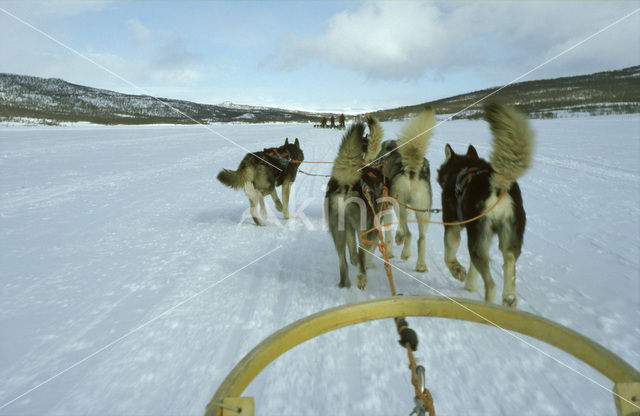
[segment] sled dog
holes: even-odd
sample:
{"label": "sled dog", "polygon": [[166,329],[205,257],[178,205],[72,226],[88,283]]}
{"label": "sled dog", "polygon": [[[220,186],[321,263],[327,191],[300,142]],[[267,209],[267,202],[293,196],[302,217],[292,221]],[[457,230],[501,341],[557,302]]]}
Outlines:
{"label": "sled dog", "polygon": [[[376,170],[368,167],[363,169],[363,166],[371,161],[378,155],[383,134],[382,128],[378,121],[368,117],[367,122],[370,134],[365,135],[365,124],[361,122],[351,125],[343,137],[327,188],[325,199],[329,231],[333,239],[338,256],[340,276],[339,287],[351,287],[345,250],[348,246],[351,263],[357,265],[357,287],[364,290],[367,283],[366,267],[365,267],[367,252],[372,249],[372,245],[361,243],[359,250],[355,249],[359,234],[374,226],[374,218],[363,190],[365,184],[371,188],[370,197],[373,203],[377,203],[381,190],[384,177]],[[370,240],[377,241],[377,233],[373,232],[366,236]]]}
{"label": "sled dog", "polygon": [[[423,211],[414,211],[418,223],[419,238],[417,243],[418,255],[415,271],[424,272],[428,271],[425,260],[425,236],[428,224],[432,202],[432,191],[430,183],[430,168],[429,163],[425,156],[435,122],[435,112],[428,106],[424,111],[406,124],[397,140],[391,140],[383,142],[380,155],[386,180],[390,184],[389,195],[403,204]],[[394,209],[400,222],[397,229],[395,240],[398,245],[403,245],[401,256],[403,260],[409,259],[411,252],[411,235],[406,221],[409,216],[406,207],[393,202]],[[385,239],[389,258],[393,257],[393,245],[391,228],[387,227],[385,231]],[[391,211],[387,210],[383,216],[383,223],[391,223]]]}
{"label": "sled dog", "polygon": [[[219,172],[217,179],[222,183],[234,189],[244,189],[250,203],[250,211],[255,224],[261,226],[266,225],[258,215],[256,205],[260,204],[262,218],[267,219],[267,213],[264,199],[264,195],[271,195],[277,210],[283,212],[284,218],[289,220],[289,205],[290,188],[296,177],[300,163],[305,158],[297,137],[293,143],[289,143],[287,138],[283,146],[275,148],[267,148],[262,151],[248,154],[244,157],[235,171],[224,169]],[[282,203],[278,197],[275,186],[282,186]]]}
{"label": "sled dog", "polygon": [[524,115],[513,107],[491,103],[485,107],[486,117],[493,135],[491,161],[482,160],[473,146],[469,145],[466,154],[456,154],[448,143],[445,147],[445,161],[438,170],[438,182],[442,189],[443,222],[458,222],[476,217],[491,208],[505,191],[505,196],[491,212],[477,220],[464,224],[467,231],[468,246],[471,262],[468,273],[456,258],[462,225],[445,226],[444,238],[445,262],[453,277],[465,282],[465,289],[475,291],[478,272],[483,277],[486,302],[493,302],[495,294],[495,285],[490,273],[489,260],[489,249],[493,236],[497,234],[503,258],[503,271],[504,285],[502,295],[502,305],[514,307],[517,303],[515,284],[515,264],[521,252],[526,219],[520,188],[516,181],[530,167],[533,151],[533,134]]}

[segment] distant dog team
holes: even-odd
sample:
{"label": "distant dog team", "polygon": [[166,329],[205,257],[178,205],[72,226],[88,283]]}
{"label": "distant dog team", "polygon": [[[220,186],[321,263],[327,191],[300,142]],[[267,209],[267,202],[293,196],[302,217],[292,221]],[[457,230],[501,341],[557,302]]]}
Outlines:
{"label": "distant dog team", "polygon": [[[350,263],[357,266],[357,288],[365,289],[367,282],[367,254],[374,246],[359,240],[358,235],[375,226],[374,212],[380,215],[383,224],[391,224],[391,210],[379,211],[390,201],[399,220],[394,242],[402,247],[401,259],[409,259],[411,252],[411,235],[407,222],[411,211],[415,212],[418,228],[416,272],[426,272],[426,233],[432,205],[432,194],[429,162],[425,157],[435,125],[435,114],[431,108],[427,108],[407,123],[396,140],[382,142],[383,131],[379,122],[373,118],[352,124],[342,138],[325,195],[325,204],[328,226],[338,255],[340,288],[351,286],[346,255],[348,249]],[[442,190],[442,208],[444,227],[444,261],[453,277],[465,282],[465,289],[475,291],[478,273],[483,277],[485,302],[494,302],[495,286],[489,267],[489,249],[493,236],[497,235],[503,258],[503,305],[513,307],[517,305],[515,264],[521,252],[526,220],[520,189],[516,181],[530,166],[533,154],[533,134],[524,115],[514,108],[506,105],[490,104],[485,107],[486,117],[493,135],[492,151],[489,163],[480,157],[471,144],[465,154],[457,154],[448,143],[445,147],[445,161],[437,171],[437,180]],[[304,156],[298,139],[292,144],[286,140],[283,146],[247,154],[235,171],[224,169],[217,176],[222,183],[235,189],[244,189],[249,199],[252,218],[257,225],[265,225],[256,210],[259,204],[263,220],[267,217],[264,195],[272,195],[276,208],[288,218],[289,191]],[[467,231],[468,248],[471,261],[468,272],[457,260],[456,255],[463,226]],[[390,227],[385,228],[385,240],[389,257],[393,257],[393,238]],[[377,241],[378,233],[373,231],[366,236],[368,240]],[[282,186],[283,205],[276,192],[276,186]]]}

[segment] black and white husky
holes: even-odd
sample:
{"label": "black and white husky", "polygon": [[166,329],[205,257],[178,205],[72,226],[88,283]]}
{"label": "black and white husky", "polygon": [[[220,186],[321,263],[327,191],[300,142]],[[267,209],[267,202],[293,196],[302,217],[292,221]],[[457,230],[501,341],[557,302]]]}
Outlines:
{"label": "black and white husky", "polygon": [[515,284],[515,264],[521,252],[526,219],[520,188],[516,181],[530,166],[533,153],[533,134],[524,115],[513,107],[496,104],[485,106],[486,119],[489,123],[493,134],[493,151],[490,158],[490,163],[480,158],[475,148],[469,144],[466,154],[456,154],[448,143],[445,148],[445,161],[438,171],[438,181],[442,189],[443,222],[460,222],[480,215],[494,205],[506,190],[506,195],[491,212],[477,220],[463,224],[467,231],[468,246],[471,262],[468,273],[456,258],[462,225],[444,226],[445,262],[454,278],[465,282],[465,289],[475,291],[478,272],[483,277],[486,302],[493,302],[495,294],[495,284],[491,276],[489,264],[489,250],[492,238],[497,234],[503,258],[504,285],[502,295],[502,304],[514,307],[517,303]]}
{"label": "black and white husky", "polygon": [[[268,148],[258,152],[246,154],[235,171],[227,169],[220,170],[217,178],[220,182],[234,189],[244,189],[250,203],[250,211],[255,224],[261,226],[265,225],[258,215],[256,206],[260,205],[262,218],[267,219],[267,214],[264,196],[271,195],[277,210],[282,211],[285,219],[289,219],[289,212],[288,207],[291,185],[295,180],[300,163],[305,158],[297,137],[294,143],[290,143],[287,138],[283,146],[275,148]],[[283,202],[277,197],[276,186],[282,186],[282,194]]]}
{"label": "black and white husky", "polygon": [[[327,188],[325,199],[328,226],[338,255],[340,276],[339,287],[351,287],[345,250],[348,247],[351,263],[357,265],[357,287],[364,290],[367,283],[366,264],[367,252],[372,250],[372,246],[361,242],[359,251],[356,247],[358,235],[374,226],[374,216],[368,204],[364,189],[365,185],[370,188],[369,197],[376,206],[376,212],[378,212],[377,204],[384,179],[378,171],[372,168],[362,168],[378,155],[383,135],[382,127],[377,120],[368,117],[369,134],[365,135],[365,124],[361,122],[352,124],[343,137]],[[370,232],[367,238],[377,242],[377,232]]]}
{"label": "black and white husky", "polygon": [[[417,244],[418,254],[416,266],[416,272],[427,272],[427,268],[425,259],[426,235],[432,202],[432,191],[430,183],[430,168],[429,163],[425,156],[435,123],[435,112],[430,108],[426,108],[423,112],[406,124],[397,140],[383,142],[380,157],[386,179],[389,184],[389,196],[404,204],[422,211],[415,211],[419,235]],[[404,261],[411,256],[411,234],[406,222],[410,214],[404,206],[392,202],[395,211],[400,223],[397,228],[395,240],[398,245],[403,245],[401,257]],[[385,231],[385,239],[389,258],[393,257],[393,245],[391,228],[387,227]],[[391,211],[385,211],[382,221],[387,224],[391,222]]]}

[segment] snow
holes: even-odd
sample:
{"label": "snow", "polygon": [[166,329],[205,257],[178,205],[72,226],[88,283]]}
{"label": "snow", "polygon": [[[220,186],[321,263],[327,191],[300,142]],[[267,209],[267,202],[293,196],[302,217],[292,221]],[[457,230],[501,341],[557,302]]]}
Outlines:
{"label": "snow", "polygon": [[[200,414],[227,373],[252,347],[283,326],[329,307],[389,295],[382,265],[370,271],[367,291],[338,289],[338,259],[321,217],[325,178],[300,175],[292,191],[291,211],[296,217],[286,223],[267,200],[273,218],[266,227],[256,227],[246,218],[247,200],[243,193],[226,188],[214,179],[220,168],[235,168],[245,152],[199,126],[98,127],[98,126],[0,128],[0,332],[0,414],[151,414],[155,415]],[[520,181],[528,217],[523,253],[517,264],[519,308],[568,326],[608,348],[636,368],[640,366],[640,119],[637,115],[532,121],[537,141],[534,166]],[[616,413],[611,393],[594,383],[613,388],[609,380],[565,353],[524,336],[539,352],[497,328],[445,319],[408,318],[421,339],[417,357],[427,370],[427,381],[439,414],[599,415]],[[338,415],[409,414],[413,401],[405,352],[397,344],[394,323],[386,319],[353,326],[320,336],[289,351],[265,369],[244,393],[255,397],[257,414]],[[285,137],[299,137],[307,160],[333,161],[342,132],[301,124],[218,124],[210,127],[247,148],[257,150],[282,143]],[[414,273],[415,245],[410,260],[392,259],[392,263],[424,283],[395,272],[399,293],[436,296],[429,286],[449,296],[480,300],[482,294],[465,292],[461,283],[451,278],[443,262],[443,228],[431,224],[427,234],[427,274]],[[435,179],[447,142],[460,152],[471,142],[485,158],[490,153],[490,132],[484,121],[456,120],[438,126],[427,155],[431,163],[435,206],[439,205],[440,191]],[[491,268],[501,291],[501,257],[494,241]],[[403,124],[383,123],[386,138],[393,138]],[[305,171],[329,173],[328,165],[306,165]],[[551,355],[586,376],[582,377],[544,355]],[[458,259],[469,264],[463,240]],[[271,254],[233,274],[273,250]]]}

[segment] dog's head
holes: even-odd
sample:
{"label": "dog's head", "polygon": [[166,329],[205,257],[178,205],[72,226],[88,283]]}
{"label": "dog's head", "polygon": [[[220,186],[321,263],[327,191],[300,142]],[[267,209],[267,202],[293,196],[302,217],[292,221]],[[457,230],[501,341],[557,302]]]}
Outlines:
{"label": "dog's head", "polygon": [[294,144],[289,142],[287,137],[284,144],[280,149],[285,153],[287,153],[292,160],[303,161],[304,159],[304,155],[300,145],[299,139],[295,138]]}
{"label": "dog's head", "polygon": [[437,179],[441,187],[444,188],[449,178],[453,175],[457,175],[458,171],[467,166],[474,166],[480,159],[476,150],[472,145],[469,145],[466,155],[456,154],[450,145],[446,143],[445,150],[445,160],[438,170]]}

